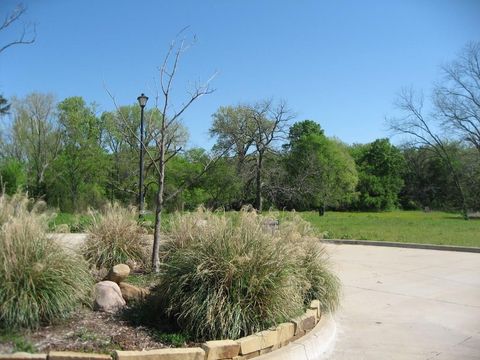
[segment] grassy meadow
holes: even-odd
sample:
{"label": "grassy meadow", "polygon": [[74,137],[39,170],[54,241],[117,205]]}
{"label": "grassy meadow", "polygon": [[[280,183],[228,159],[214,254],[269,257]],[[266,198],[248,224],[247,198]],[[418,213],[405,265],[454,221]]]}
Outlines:
{"label": "grassy meadow", "polygon": [[346,239],[369,240],[431,244],[480,247],[480,219],[473,219],[466,221],[458,214],[435,211],[430,212],[414,211],[393,211],[380,213],[366,212],[328,212],[322,217],[316,212],[301,212],[302,217],[313,225],[319,232],[324,234],[324,238],[333,239]]}

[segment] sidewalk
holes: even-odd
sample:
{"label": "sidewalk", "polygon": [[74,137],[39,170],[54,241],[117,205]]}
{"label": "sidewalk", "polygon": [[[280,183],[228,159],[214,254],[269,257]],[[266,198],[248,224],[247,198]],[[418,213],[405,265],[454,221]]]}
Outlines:
{"label": "sidewalk", "polygon": [[349,359],[433,359],[437,360],[450,359],[480,359],[480,254],[430,250],[393,248],[376,246],[338,245],[326,244],[332,262],[343,283],[343,292],[342,307],[336,314],[338,332],[336,344],[329,360]]}

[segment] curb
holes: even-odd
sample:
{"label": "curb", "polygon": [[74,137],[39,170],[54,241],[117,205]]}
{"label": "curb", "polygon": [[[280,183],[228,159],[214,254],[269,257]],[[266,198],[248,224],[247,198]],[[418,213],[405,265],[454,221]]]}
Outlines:
{"label": "curb", "polygon": [[307,334],[297,340],[292,342],[286,346],[267,354],[254,358],[261,360],[318,360],[323,359],[329,354],[333,347],[336,336],[336,324],[331,314],[324,314],[321,318],[318,324]]}
{"label": "curb", "polygon": [[325,243],[341,245],[341,244],[352,245],[382,246],[387,247],[409,248],[416,249],[436,250],[443,251],[470,252],[468,253],[480,253],[480,248],[476,247],[453,246],[449,245],[420,244],[416,243],[408,243],[392,242],[380,241],[362,240],[340,239],[321,239],[321,242]]}

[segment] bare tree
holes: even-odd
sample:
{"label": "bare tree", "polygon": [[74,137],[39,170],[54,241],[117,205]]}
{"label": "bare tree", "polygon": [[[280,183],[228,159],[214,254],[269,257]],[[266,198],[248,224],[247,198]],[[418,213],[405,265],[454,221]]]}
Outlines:
{"label": "bare tree", "polygon": [[467,45],[462,52],[457,60],[447,65],[442,67],[445,78],[443,82],[436,86],[434,93],[434,103],[437,115],[444,127],[457,133],[461,140],[472,145],[480,152],[480,42],[474,42]]}
{"label": "bare tree", "polygon": [[255,166],[255,208],[261,212],[263,207],[263,176],[265,155],[269,152],[274,152],[274,146],[275,142],[283,138],[288,124],[295,116],[287,106],[284,100],[275,105],[272,100],[266,100],[249,107],[248,113],[251,123],[249,129],[255,152],[256,163]]}
{"label": "bare tree", "polygon": [[[35,42],[36,36],[36,30],[35,25],[24,24],[20,35],[14,40],[10,41],[3,45],[0,45],[0,53],[1,53],[11,46],[23,44],[31,44]],[[18,21],[25,13],[27,9],[23,4],[18,4],[16,8],[5,16],[3,23],[0,24],[0,32],[4,31]]]}
{"label": "bare tree", "polygon": [[[154,239],[152,255],[152,265],[155,272],[159,272],[159,255],[161,232],[161,219],[165,201],[169,201],[165,197],[165,164],[183,149],[174,141],[170,141],[168,135],[172,133],[171,130],[178,126],[179,121],[181,117],[190,106],[194,102],[204,95],[210,94],[215,90],[210,87],[210,83],[215,75],[204,83],[200,84],[196,83],[188,93],[188,97],[180,106],[176,111],[172,106],[171,101],[173,84],[176,76],[180,59],[185,52],[191,45],[184,40],[179,41],[181,42],[173,41],[165,57],[163,64],[160,69],[160,78],[159,80],[160,90],[155,99],[155,105],[160,111],[161,116],[159,129],[155,139],[158,157],[154,159],[155,166],[157,170],[157,180],[158,190],[156,196]],[[182,186],[169,196],[170,199],[175,196],[182,190]],[[205,168],[199,176],[209,169],[207,164]]]}
{"label": "bare tree", "polygon": [[424,99],[423,94],[417,94],[411,89],[404,89],[399,95],[396,101],[396,107],[402,112],[403,116],[395,118],[388,119],[389,126],[395,133],[407,135],[411,140],[411,147],[423,146],[433,151],[451,172],[455,186],[459,194],[462,206],[462,214],[465,219],[468,219],[467,196],[458,170],[455,165],[455,161],[448,149],[447,140],[435,132],[432,123],[436,120],[435,116],[426,117],[423,113]]}
{"label": "bare tree", "polygon": [[[23,25],[23,28],[20,36],[15,40],[8,42],[4,45],[0,44],[0,54],[8,48],[15,45],[24,44],[31,44],[35,41],[36,33],[35,29],[35,25],[33,25],[33,35],[27,35],[31,26],[27,25]],[[13,24],[19,20],[26,11],[26,7],[22,4],[19,4],[13,11],[5,15],[3,23],[0,23],[0,33],[5,32]],[[7,114],[9,112],[10,106],[5,98],[0,94],[0,116]]]}

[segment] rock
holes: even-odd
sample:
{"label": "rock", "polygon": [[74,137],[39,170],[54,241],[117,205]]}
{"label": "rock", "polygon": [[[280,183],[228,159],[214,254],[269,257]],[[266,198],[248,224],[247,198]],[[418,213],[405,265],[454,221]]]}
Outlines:
{"label": "rock", "polygon": [[115,282],[111,281],[101,281],[95,285],[94,294],[95,298],[94,303],[94,309],[100,311],[111,313],[115,312],[121,308],[126,305],[126,303],[122,296],[122,293],[119,286]]}
{"label": "rock", "polygon": [[119,284],[127,278],[130,272],[130,268],[128,265],[124,264],[120,264],[113,266],[113,267],[109,272],[104,280],[107,280],[112,281],[118,284]]}
{"label": "rock", "polygon": [[143,299],[150,293],[148,289],[140,288],[131,284],[125,282],[121,282],[119,285],[123,298],[128,302],[133,301],[138,301]]}

